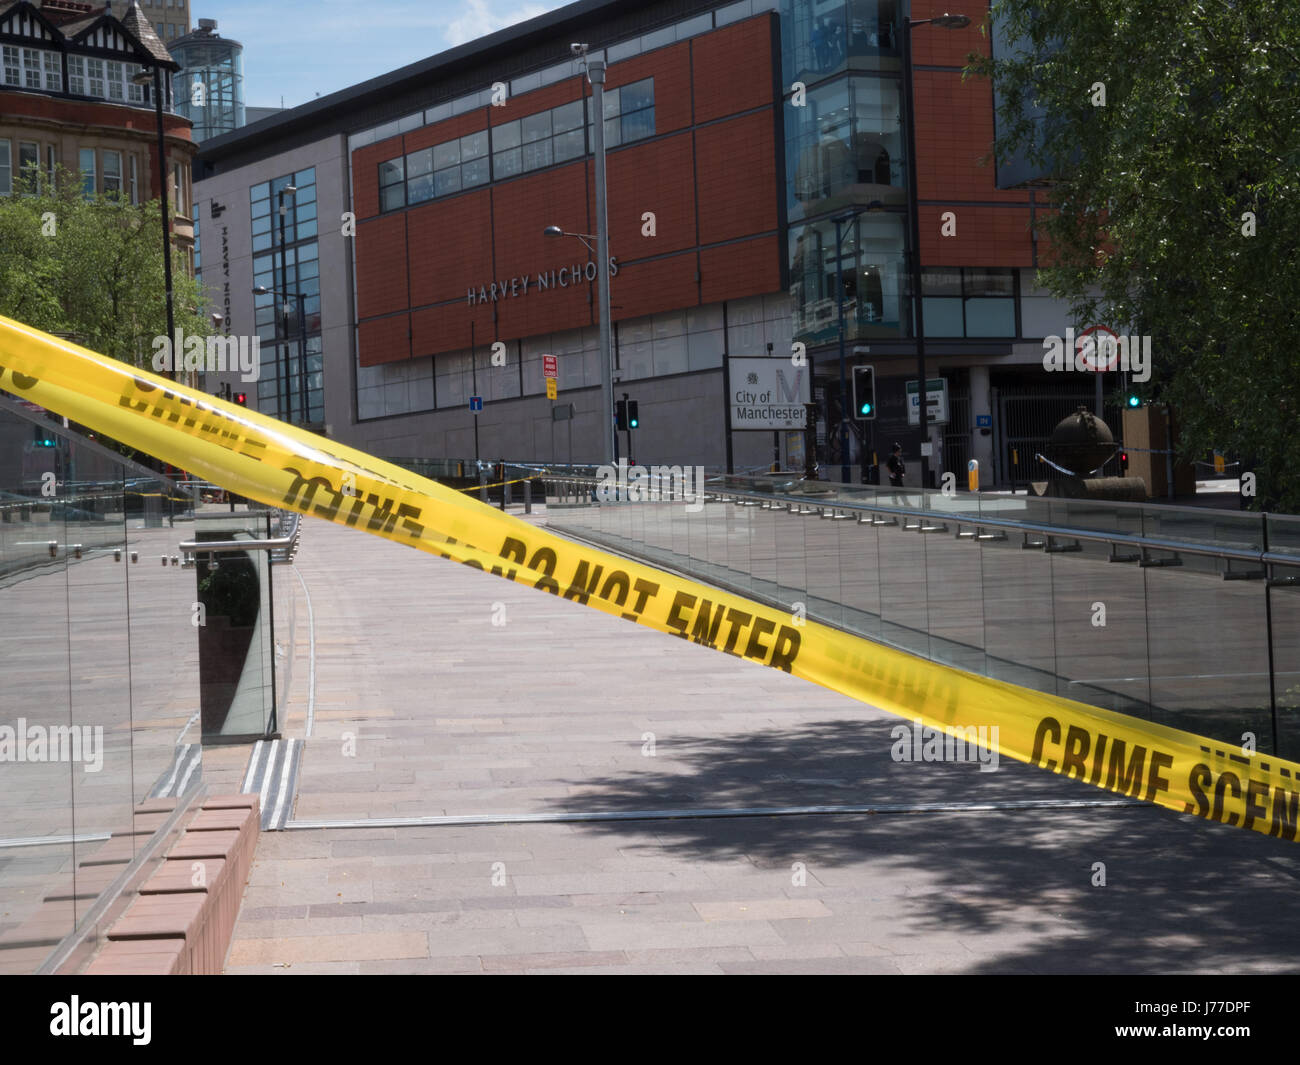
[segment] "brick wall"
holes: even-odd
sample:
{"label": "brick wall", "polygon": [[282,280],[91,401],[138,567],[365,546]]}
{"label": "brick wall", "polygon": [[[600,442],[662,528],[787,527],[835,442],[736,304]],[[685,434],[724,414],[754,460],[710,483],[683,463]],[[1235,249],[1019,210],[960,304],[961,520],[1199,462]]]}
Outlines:
{"label": "brick wall", "polygon": [[[773,101],[772,16],[764,15],[610,66],[607,81],[612,88],[654,76],[656,137],[609,152],[608,159],[610,249],[620,268],[610,287],[616,321],[779,288],[781,244],[774,236],[708,249],[710,243],[742,241],[776,229],[779,220]],[[584,281],[537,291],[536,274],[586,265],[589,253],[576,238],[545,238],[541,229],[550,223],[575,232],[594,233],[594,161],[578,161],[382,216],[377,209],[379,162],[579,98],[589,89],[578,77],[514,98],[353,152],[354,205],[359,219],[356,250],[361,363],[367,365],[467,348],[472,321],[478,345],[582,327],[595,323],[595,284]],[[525,292],[472,306],[466,290],[530,277]],[[654,214],[655,236],[643,234],[646,212]]]}

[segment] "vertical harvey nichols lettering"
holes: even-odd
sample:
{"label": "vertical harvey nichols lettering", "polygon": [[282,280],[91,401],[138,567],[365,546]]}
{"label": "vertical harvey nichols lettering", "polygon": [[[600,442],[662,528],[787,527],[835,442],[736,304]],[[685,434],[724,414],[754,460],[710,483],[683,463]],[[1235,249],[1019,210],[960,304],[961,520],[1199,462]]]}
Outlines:
{"label": "vertical harvey nichols lettering", "polygon": [[[585,265],[581,263],[535,274],[496,280],[478,287],[470,286],[467,290],[467,304],[472,305],[528,294],[529,290],[538,291],[554,288],[564,288],[582,283],[595,281],[597,276],[597,264],[589,260]],[[615,277],[618,273],[617,258],[612,255],[609,259],[609,277]]]}

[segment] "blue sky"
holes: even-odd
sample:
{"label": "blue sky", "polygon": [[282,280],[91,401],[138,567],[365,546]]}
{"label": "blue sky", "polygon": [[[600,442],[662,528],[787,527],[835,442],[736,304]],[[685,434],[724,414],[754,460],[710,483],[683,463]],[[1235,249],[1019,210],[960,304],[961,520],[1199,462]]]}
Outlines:
{"label": "blue sky", "polygon": [[191,24],[195,29],[199,18],[216,18],[220,35],[240,41],[244,47],[245,97],[249,106],[280,106],[293,107],[395,69],[562,6],[569,0],[367,0],[295,0],[291,3],[276,3],[272,0],[191,0]]}

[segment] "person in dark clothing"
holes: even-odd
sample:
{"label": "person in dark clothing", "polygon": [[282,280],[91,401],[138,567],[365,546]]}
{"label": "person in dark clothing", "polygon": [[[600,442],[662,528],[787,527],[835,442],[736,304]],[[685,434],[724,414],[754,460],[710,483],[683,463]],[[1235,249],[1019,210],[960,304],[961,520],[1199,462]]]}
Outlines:
{"label": "person in dark clothing", "polygon": [[902,488],[904,483],[905,465],[903,461],[901,444],[896,442],[886,463],[889,473],[889,482],[891,486]]}

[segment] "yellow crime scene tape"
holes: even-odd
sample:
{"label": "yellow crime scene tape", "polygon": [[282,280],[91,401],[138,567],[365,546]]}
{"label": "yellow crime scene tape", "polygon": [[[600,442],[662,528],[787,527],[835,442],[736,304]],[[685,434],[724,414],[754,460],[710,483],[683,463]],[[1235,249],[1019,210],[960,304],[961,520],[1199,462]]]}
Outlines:
{"label": "yellow crime scene tape", "polygon": [[0,388],[256,501],[312,515],[390,539],[737,657],[794,675],[937,730],[967,745],[985,740],[1001,754],[1120,795],[1294,841],[1300,824],[1300,765],[1142,720],[930,662],[753,601],[559,537],[445,486],[350,448],[0,317]]}

